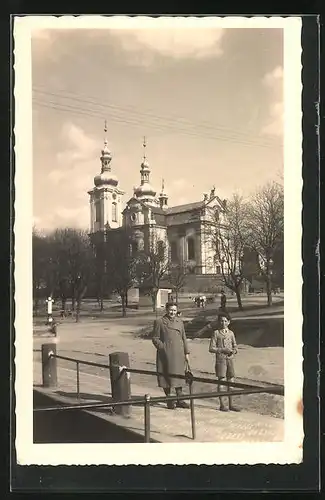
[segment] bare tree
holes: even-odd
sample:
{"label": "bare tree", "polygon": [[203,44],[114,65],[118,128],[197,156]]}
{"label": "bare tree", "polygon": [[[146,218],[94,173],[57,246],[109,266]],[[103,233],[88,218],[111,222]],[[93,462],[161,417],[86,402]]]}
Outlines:
{"label": "bare tree", "polygon": [[278,183],[274,182],[267,184],[255,193],[249,204],[248,216],[249,238],[249,245],[253,251],[255,251],[258,257],[258,265],[260,273],[266,283],[267,301],[268,306],[272,306],[272,279],[274,259],[275,255],[283,245],[284,237],[284,196],[283,187]]}
{"label": "bare tree", "polygon": [[90,239],[93,247],[95,262],[94,277],[94,293],[97,299],[98,304],[101,312],[103,312],[104,308],[104,297],[108,295],[109,291],[107,276],[107,261],[106,257],[107,249],[107,237],[108,233],[106,229],[105,232],[97,232],[90,235]]}
{"label": "bare tree", "polygon": [[152,299],[153,311],[157,312],[157,297],[162,278],[168,273],[169,265],[167,246],[165,242],[155,237],[151,237],[147,248],[141,252],[139,252],[137,267],[137,274],[139,282],[145,287],[147,288],[148,292]]}
{"label": "bare tree", "polygon": [[111,288],[117,292],[120,295],[122,303],[122,315],[126,317],[128,291],[135,285],[137,278],[137,267],[139,260],[138,254],[132,251],[132,234],[126,229],[121,227],[121,229],[109,232],[107,236],[106,264],[107,274],[107,278],[110,283]]}
{"label": "bare tree", "polygon": [[241,289],[244,280],[243,263],[244,249],[247,242],[248,233],[247,228],[247,212],[245,200],[240,196],[235,193],[227,202],[226,207],[222,214],[222,219],[220,219],[220,212],[216,209],[208,222],[204,227],[206,238],[215,253],[215,264],[219,266],[225,286],[236,294],[237,301],[239,309],[242,309]]}
{"label": "bare tree", "polygon": [[178,304],[178,298],[180,290],[185,286],[186,282],[186,270],[183,265],[177,264],[171,264],[169,265],[168,274],[168,280],[170,284],[172,289],[175,293],[176,299],[176,304]]}
{"label": "bare tree", "polygon": [[61,298],[62,304],[62,310],[65,311],[67,297],[71,296],[72,301],[72,309],[74,310],[76,303],[77,307],[76,321],[79,320],[81,302],[86,292],[88,285],[93,277],[94,269],[94,256],[92,247],[87,233],[81,230],[69,228],[57,229],[49,236],[50,254],[50,265],[52,270],[53,280],[56,286],[57,292]]}
{"label": "bare tree", "polygon": [[48,250],[47,239],[45,235],[33,228],[32,241],[33,270],[33,297],[35,314],[37,315],[39,311],[39,303],[41,299],[45,299],[48,283]]}

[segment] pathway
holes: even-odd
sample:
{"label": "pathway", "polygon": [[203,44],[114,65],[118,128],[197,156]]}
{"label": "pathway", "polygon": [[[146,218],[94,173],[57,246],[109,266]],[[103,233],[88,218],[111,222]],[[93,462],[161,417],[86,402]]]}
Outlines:
{"label": "pathway", "polygon": [[[284,420],[256,414],[250,412],[232,413],[223,413],[212,407],[211,403],[201,400],[195,403],[196,432],[197,432],[196,442],[267,442],[282,441],[284,436]],[[168,410],[164,404],[156,404],[151,407],[151,438],[159,442],[192,442],[190,414],[189,410],[179,409],[172,411]],[[54,389],[45,389],[41,387],[41,364],[37,362],[34,365],[34,386],[37,391],[50,395],[60,404],[77,404],[76,389],[76,373],[74,369],[58,367],[58,387]],[[88,374],[81,371],[80,376],[80,402],[85,403],[103,402],[111,400],[109,377]],[[108,410],[86,410],[93,414],[137,433],[144,434],[144,412],[143,407],[135,406],[132,409],[132,416],[127,419],[116,415],[112,416]],[[132,396],[142,396],[148,393],[152,396],[162,396],[161,391],[141,385],[132,384]]]}

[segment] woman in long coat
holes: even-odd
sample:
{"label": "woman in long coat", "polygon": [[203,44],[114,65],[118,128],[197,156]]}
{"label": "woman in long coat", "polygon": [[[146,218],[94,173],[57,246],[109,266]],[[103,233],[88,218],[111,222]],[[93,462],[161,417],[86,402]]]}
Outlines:
{"label": "woman in long coat", "polygon": [[[168,397],[174,387],[178,397],[182,392],[182,387],[186,384],[184,379],[172,377],[172,375],[185,375],[185,364],[189,357],[189,350],[183,322],[181,318],[177,317],[177,306],[173,303],[166,303],[166,313],[161,319],[157,319],[154,324],[152,341],[157,350],[156,365],[157,371],[163,374],[158,376],[158,386],[162,388]],[[189,408],[189,405],[184,401],[167,401],[167,407],[173,410],[176,406],[182,408]]]}

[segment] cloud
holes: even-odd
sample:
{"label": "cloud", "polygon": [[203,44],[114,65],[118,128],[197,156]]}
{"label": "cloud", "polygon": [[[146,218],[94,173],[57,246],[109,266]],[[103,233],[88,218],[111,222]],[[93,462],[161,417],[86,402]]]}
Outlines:
{"label": "cloud", "polygon": [[173,192],[180,190],[178,189],[182,189],[190,187],[192,185],[187,180],[183,178],[181,178],[173,180],[170,186],[170,191],[174,191]]}
{"label": "cloud", "polygon": [[63,125],[61,133],[62,139],[66,147],[62,150],[57,152],[56,156],[57,168],[51,171],[48,175],[48,179],[55,184],[58,184],[64,181],[73,180],[74,183],[80,180],[80,177],[91,168],[94,158],[96,158],[96,151],[98,156],[100,149],[98,142],[90,136],[86,134],[83,129],[70,122],[63,123]]}
{"label": "cloud", "polygon": [[271,135],[280,136],[283,134],[283,103],[279,101],[277,102],[273,102],[270,106],[269,110],[269,114],[270,118],[268,124],[263,127],[262,132],[267,135]]}
{"label": "cloud", "polygon": [[94,139],[86,134],[83,129],[75,125],[71,122],[65,122],[62,128],[61,136],[67,143],[69,148],[74,152],[77,157],[85,158],[87,156],[92,155],[98,146],[98,142]]}
{"label": "cloud", "polygon": [[283,115],[284,111],[283,100],[283,67],[277,66],[274,70],[266,74],[263,78],[262,83],[268,89],[270,96],[269,114],[267,122],[262,129],[262,134],[266,135],[281,136],[283,135]]}
{"label": "cloud", "polygon": [[60,181],[66,177],[66,172],[62,171],[63,170],[53,169],[48,175],[48,180],[55,184],[59,183]]}
{"label": "cloud", "polygon": [[71,122],[65,122],[62,126],[60,136],[62,147],[60,151],[56,154],[56,167],[49,172],[47,176],[48,182],[53,188],[60,203],[58,207],[49,214],[44,216],[43,214],[36,217],[37,225],[41,224],[45,230],[50,230],[56,227],[66,227],[89,228],[89,198],[87,192],[93,185],[93,176],[100,171],[100,162],[99,157],[102,144],[87,133],[80,127]]}
{"label": "cloud", "polygon": [[56,212],[56,220],[60,226],[65,227],[69,226],[81,229],[89,229],[89,222],[90,216],[89,207],[87,203],[82,203],[79,207],[71,208],[72,209],[64,208],[58,209]]}
{"label": "cloud", "polygon": [[277,66],[274,70],[266,74],[263,78],[263,84],[269,87],[273,88],[276,83],[279,82],[282,84],[283,78],[283,69],[281,66]]}
{"label": "cloud", "polygon": [[33,216],[33,226],[38,227],[42,221],[40,217],[36,216]]}
{"label": "cloud", "polygon": [[46,231],[50,231],[57,228],[71,227],[81,229],[89,229],[89,207],[85,204],[78,207],[70,208],[62,206],[57,207],[54,211],[44,216],[40,217],[34,217],[36,227],[40,227]]}
{"label": "cloud", "polygon": [[130,53],[130,62],[137,65],[149,66],[154,62],[157,55],[168,57],[178,60],[184,58],[200,59],[222,55],[221,41],[225,30],[220,29],[210,29],[188,28],[166,29],[152,28],[150,29],[138,29],[116,30],[111,31],[112,36],[119,40],[123,50]]}

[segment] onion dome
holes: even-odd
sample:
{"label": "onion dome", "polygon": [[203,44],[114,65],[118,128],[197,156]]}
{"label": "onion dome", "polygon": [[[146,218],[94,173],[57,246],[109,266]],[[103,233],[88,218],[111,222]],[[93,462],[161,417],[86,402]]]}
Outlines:
{"label": "onion dome", "polygon": [[[94,176],[94,183],[97,188],[104,185],[108,185],[116,187],[118,184],[118,179],[111,171],[111,166],[110,164],[112,159],[112,155],[108,147],[108,143],[106,137],[104,141],[104,146],[101,152],[101,158],[100,156],[101,164],[101,174]],[[104,131],[107,132],[107,126],[105,120],[105,126]]]}
{"label": "onion dome", "polygon": [[138,187],[134,189],[134,193],[137,197],[144,196],[148,196],[146,195],[153,196],[153,198],[156,194],[156,192],[149,182],[145,182],[147,183],[142,184]]}
{"label": "onion dome", "polygon": [[[156,194],[156,190],[151,186],[150,181],[150,169],[148,161],[144,152],[143,160],[141,164],[140,175],[141,173],[141,181],[140,186],[134,189],[134,193],[137,197],[141,197],[141,198],[149,196],[150,198],[154,198]],[[143,147],[146,148],[146,141],[144,137]]]}
{"label": "onion dome", "polygon": [[95,176],[94,179],[94,183],[96,187],[99,187],[105,185],[117,186],[118,184],[118,180],[116,176],[110,172],[105,171],[100,174]]}

